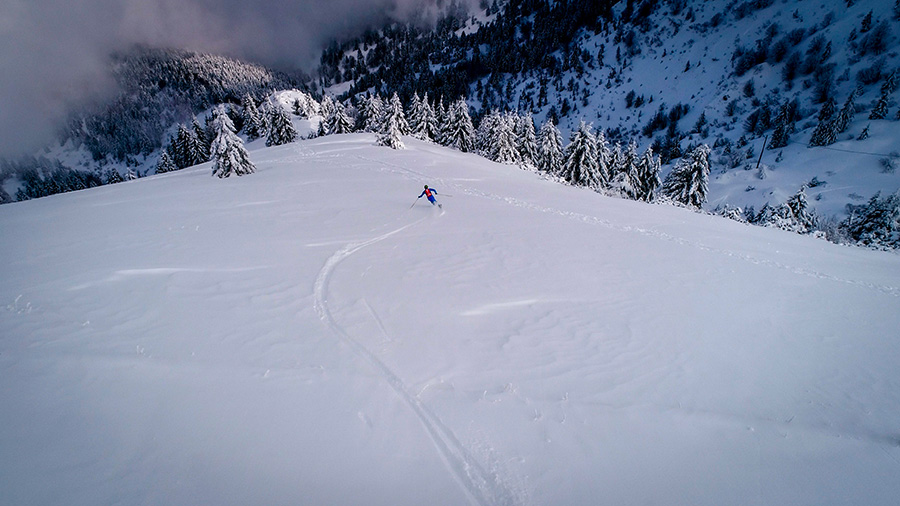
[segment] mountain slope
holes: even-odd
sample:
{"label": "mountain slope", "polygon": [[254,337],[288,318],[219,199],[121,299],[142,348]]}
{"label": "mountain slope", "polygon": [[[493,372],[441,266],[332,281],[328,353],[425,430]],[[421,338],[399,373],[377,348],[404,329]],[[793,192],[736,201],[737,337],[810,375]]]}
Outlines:
{"label": "mountain slope", "polygon": [[[806,184],[816,209],[821,216],[845,218],[848,204],[860,205],[878,190],[888,195],[900,189],[896,143],[900,135],[895,91],[889,94],[887,118],[869,120],[886,78],[900,66],[900,7],[876,0],[779,2],[768,0],[733,0],[650,2],[594,2],[589,13],[578,11],[583,2],[550,2],[538,0],[509,0],[465,18],[445,21],[433,32],[395,26],[324,51],[320,72],[329,92],[345,96],[374,91],[387,96],[396,91],[404,98],[427,91],[433,99],[465,94],[477,116],[496,108],[532,113],[538,124],[553,117],[566,134],[584,120],[605,131],[608,140],[626,145],[633,139],[644,149],[651,144],[666,164],[701,142],[714,148],[710,209],[727,206],[759,209],[767,203],[777,207]],[[858,86],[861,91],[850,123],[832,145],[808,148],[824,100],[835,99],[838,109]],[[796,104],[786,147],[770,148],[778,110],[785,103]],[[880,26],[885,31],[879,46],[869,41]],[[870,138],[856,140],[866,130]]]}
{"label": "mountain slope", "polygon": [[[546,181],[529,172],[406,138],[407,151],[374,147],[374,135],[334,135],[273,148],[249,144],[258,173],[224,180],[210,177],[208,164],[149,178],[0,207],[0,227],[12,240],[0,243],[0,302],[0,504],[593,504],[600,498],[612,504],[893,504],[897,496],[900,345],[894,337],[900,324],[900,258],[663,206],[649,206]],[[437,188],[442,211],[416,199],[424,183]]]}

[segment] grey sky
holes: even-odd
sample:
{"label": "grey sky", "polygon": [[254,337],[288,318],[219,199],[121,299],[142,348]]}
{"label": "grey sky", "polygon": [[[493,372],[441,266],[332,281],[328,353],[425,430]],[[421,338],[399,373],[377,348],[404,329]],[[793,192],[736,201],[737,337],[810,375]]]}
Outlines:
{"label": "grey sky", "polygon": [[132,0],[3,0],[0,4],[0,156],[29,152],[45,144],[69,108],[106,95],[111,87],[105,73],[105,61],[111,51],[137,44],[219,53],[273,65],[301,67],[310,70],[322,45],[333,37],[356,32],[363,27],[389,18],[406,20],[430,11],[447,0]]}

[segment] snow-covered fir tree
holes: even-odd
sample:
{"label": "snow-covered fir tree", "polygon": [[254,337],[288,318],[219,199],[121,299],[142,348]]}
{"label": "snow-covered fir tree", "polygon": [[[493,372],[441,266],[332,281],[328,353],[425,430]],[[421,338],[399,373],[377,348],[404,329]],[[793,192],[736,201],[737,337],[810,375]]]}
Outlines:
{"label": "snow-covered fir tree", "polygon": [[341,102],[335,102],[332,114],[328,119],[326,129],[331,134],[344,134],[353,132],[353,122],[347,115],[344,107]]}
{"label": "snow-covered fir tree", "polygon": [[592,132],[591,126],[582,121],[578,129],[572,133],[569,145],[567,147],[562,177],[572,185],[599,188],[598,167],[596,145],[596,140]]}
{"label": "snow-covered fir tree", "polygon": [[271,106],[270,111],[269,122],[266,142],[266,146],[276,146],[294,142],[297,138],[298,134],[292,123],[291,119],[289,115],[280,104],[276,103]]}
{"label": "snow-covered fir tree", "polygon": [[430,103],[427,92],[426,92],[421,100],[421,110],[417,125],[411,132],[413,136],[422,140],[431,141],[437,141],[439,134],[439,128],[434,109]]}
{"label": "snow-covered fir tree", "polygon": [[448,118],[444,141],[446,145],[457,149],[463,152],[471,152],[474,148],[474,129],[466,101],[461,97],[451,105],[447,114]]}
{"label": "snow-covered fir tree", "polygon": [[870,134],[869,131],[870,125],[867,125],[861,132],[857,138],[858,141],[867,140]]}
{"label": "snow-covered fir tree", "polygon": [[492,148],[491,155],[491,159],[499,163],[510,164],[517,164],[521,161],[519,152],[517,148],[517,141],[514,128],[515,128],[516,115],[508,113],[500,116],[493,130],[494,136],[491,143]]}
{"label": "snow-covered fir tree", "polygon": [[199,164],[208,160],[208,153],[193,130],[188,128],[184,124],[180,124],[175,138],[173,139],[171,149],[172,160],[179,169]]}
{"label": "snow-covered fir tree", "polygon": [[825,146],[832,144],[836,141],[837,135],[836,125],[834,119],[836,107],[834,99],[830,98],[823,103],[818,116],[818,123],[811,136],[808,147]]}
{"label": "snow-covered fir tree", "polygon": [[710,170],[709,159],[710,147],[704,144],[694,149],[689,155],[682,157],[665,179],[662,188],[663,194],[676,202],[699,209],[707,201],[709,170]]}
{"label": "snow-covered fir tree", "polygon": [[888,112],[888,101],[889,97],[885,94],[883,92],[879,99],[878,99],[869,116],[869,119],[876,120],[886,119]]}
{"label": "snow-covered fir tree", "polygon": [[638,200],[642,194],[641,183],[639,169],[639,158],[636,141],[632,140],[624,151],[620,165],[618,166],[610,184],[611,189],[624,198]]}
{"label": "snow-covered fir tree", "polygon": [[195,119],[193,123],[193,127],[190,131],[186,140],[187,144],[186,152],[187,156],[188,166],[192,166],[209,161],[209,146],[204,143],[199,136],[201,131],[198,124]]}
{"label": "snow-covered fir tree", "polygon": [[214,112],[213,130],[216,136],[211,145],[212,159],[212,174],[222,178],[234,175],[239,176],[255,172],[255,166],[250,160],[242,141],[236,134],[234,124],[227,114],[224,106],[218,105]]}
{"label": "snow-covered fir tree", "polygon": [[608,185],[611,184],[611,181],[615,174],[622,173],[625,169],[625,156],[620,143],[618,142],[610,149],[609,149],[607,169],[607,181]]}
{"label": "snow-covered fir tree", "polygon": [[881,88],[881,95],[870,114],[869,119],[885,119],[888,114],[888,108],[890,96],[897,88],[897,71],[895,70],[886,76]]}
{"label": "snow-covered fir tree", "polygon": [[410,133],[410,129],[402,103],[396,91],[392,96],[384,112],[385,117],[389,121],[394,121],[401,135],[407,135]]}
{"label": "snow-covered fir tree", "polygon": [[179,169],[175,164],[167,151],[168,150],[162,150],[156,166],[156,173],[159,174],[171,172]]}
{"label": "snow-covered fir tree", "polygon": [[650,203],[653,199],[657,190],[661,185],[660,175],[661,163],[660,157],[654,155],[652,147],[650,145],[641,157],[638,163],[638,173],[639,187],[636,199]]}
{"label": "snow-covered fir tree", "polygon": [[495,109],[483,116],[475,132],[475,152],[486,158],[493,160],[495,159],[494,146],[495,139],[497,135],[497,129],[501,119],[500,112]]}
{"label": "snow-covered fir tree", "polygon": [[774,130],[768,146],[769,149],[776,149],[785,147],[788,143],[792,125],[789,118],[789,105],[785,103],[779,107],[774,124]]}
{"label": "snow-covered fir tree", "polygon": [[381,98],[374,94],[363,97],[359,106],[358,129],[366,132],[377,133],[383,131],[383,125],[381,125],[383,104]]}
{"label": "snow-covered fir tree", "polygon": [[603,188],[609,188],[612,176],[611,162],[612,160],[612,153],[604,132],[601,128],[595,136],[596,141],[598,172],[599,185]]}
{"label": "snow-covered fir tree", "polygon": [[719,210],[716,214],[729,219],[740,222],[745,223],[747,222],[744,211],[740,207],[732,206],[726,204],[723,208]]}
{"label": "snow-covered fir tree", "polygon": [[767,216],[762,224],[765,226],[781,228],[781,229],[801,234],[807,234],[813,232],[817,225],[817,219],[814,212],[810,208],[805,193],[805,185],[793,196]]}
{"label": "snow-covered fir tree", "polygon": [[189,144],[188,139],[190,137],[190,133],[184,124],[179,124],[176,135],[171,141],[169,149],[172,159],[178,169],[181,169],[190,166],[189,160],[190,156],[188,153]]}
{"label": "snow-covered fir tree", "polygon": [[418,137],[415,133],[419,131],[424,115],[424,107],[422,99],[419,96],[417,92],[415,92],[409,105],[408,124],[409,122],[410,133],[414,136]]}
{"label": "snow-covered fir tree", "polygon": [[242,100],[242,106],[243,132],[247,139],[251,141],[261,137],[265,134],[265,122],[252,96],[246,94]]}
{"label": "snow-covered fir tree", "polygon": [[537,151],[537,144],[534,121],[530,114],[515,116],[516,122],[515,136],[517,141],[517,146],[520,162],[523,166],[530,168],[536,167]]}
{"label": "snow-covered fir tree", "polygon": [[392,114],[386,118],[384,126],[385,130],[379,134],[378,141],[378,145],[389,147],[393,149],[406,149],[401,139],[401,130],[399,122],[399,116]]}
{"label": "snow-covered fir tree", "polygon": [[444,103],[443,96],[441,96],[435,109],[435,114],[438,130],[438,134],[435,140],[440,144],[446,146],[450,146],[450,114]]}
{"label": "snow-covered fir tree", "polygon": [[900,194],[895,193],[884,198],[880,197],[880,191],[870,199],[868,204],[854,210],[842,227],[851,239],[862,245],[878,248],[900,248]]}
{"label": "snow-covered fir tree", "polygon": [[541,127],[538,137],[537,167],[539,171],[547,173],[551,175],[558,176],[562,174],[564,158],[561,133],[552,121],[548,119]]}
{"label": "snow-covered fir tree", "polygon": [[[116,184],[124,181],[124,180],[118,170],[112,168],[107,171],[105,184]],[[170,158],[169,163],[174,169],[174,163],[173,165]],[[163,154],[167,155],[163,150]]]}
{"label": "snow-covered fir tree", "polygon": [[200,125],[198,120],[195,115],[192,120],[192,129],[199,145],[199,155],[202,160],[198,164],[209,160],[209,154],[212,140],[209,135],[206,129]]}
{"label": "snow-covered fir tree", "polygon": [[861,93],[861,88],[855,88],[849,95],[841,109],[838,113],[835,122],[834,129],[838,134],[846,132],[849,128],[850,124],[855,113],[855,101]]}
{"label": "snow-covered fir tree", "polygon": [[328,118],[334,113],[335,103],[334,99],[330,95],[325,95],[322,99],[320,106],[320,113],[323,118]]}

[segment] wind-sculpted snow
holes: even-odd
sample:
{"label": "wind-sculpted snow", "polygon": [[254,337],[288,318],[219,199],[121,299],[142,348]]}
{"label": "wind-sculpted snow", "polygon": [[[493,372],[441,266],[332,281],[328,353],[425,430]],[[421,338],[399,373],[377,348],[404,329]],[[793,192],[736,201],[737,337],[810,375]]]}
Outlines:
{"label": "wind-sculpted snow", "polygon": [[[537,174],[404,137],[405,151],[377,147],[375,134],[336,135],[264,149],[264,139],[246,144],[258,172],[238,178],[211,178],[209,164],[144,179],[0,207],[0,462],[0,504],[291,504],[386,505],[455,504],[894,505],[900,492],[900,341],[900,257],[670,207],[622,200],[543,179]],[[424,184],[436,189],[441,210],[417,198]]]}

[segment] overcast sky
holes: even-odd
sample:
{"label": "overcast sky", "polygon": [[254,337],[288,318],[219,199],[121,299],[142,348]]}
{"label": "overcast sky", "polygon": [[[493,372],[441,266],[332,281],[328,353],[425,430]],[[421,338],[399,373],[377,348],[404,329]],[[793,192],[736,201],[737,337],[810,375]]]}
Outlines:
{"label": "overcast sky", "polygon": [[137,44],[219,53],[277,66],[311,69],[323,45],[332,38],[354,33],[364,27],[387,19],[407,19],[430,11],[445,0],[0,0],[0,156],[28,152],[46,144],[59,122],[71,107],[107,95],[111,87],[105,72],[105,64],[111,51]]}

